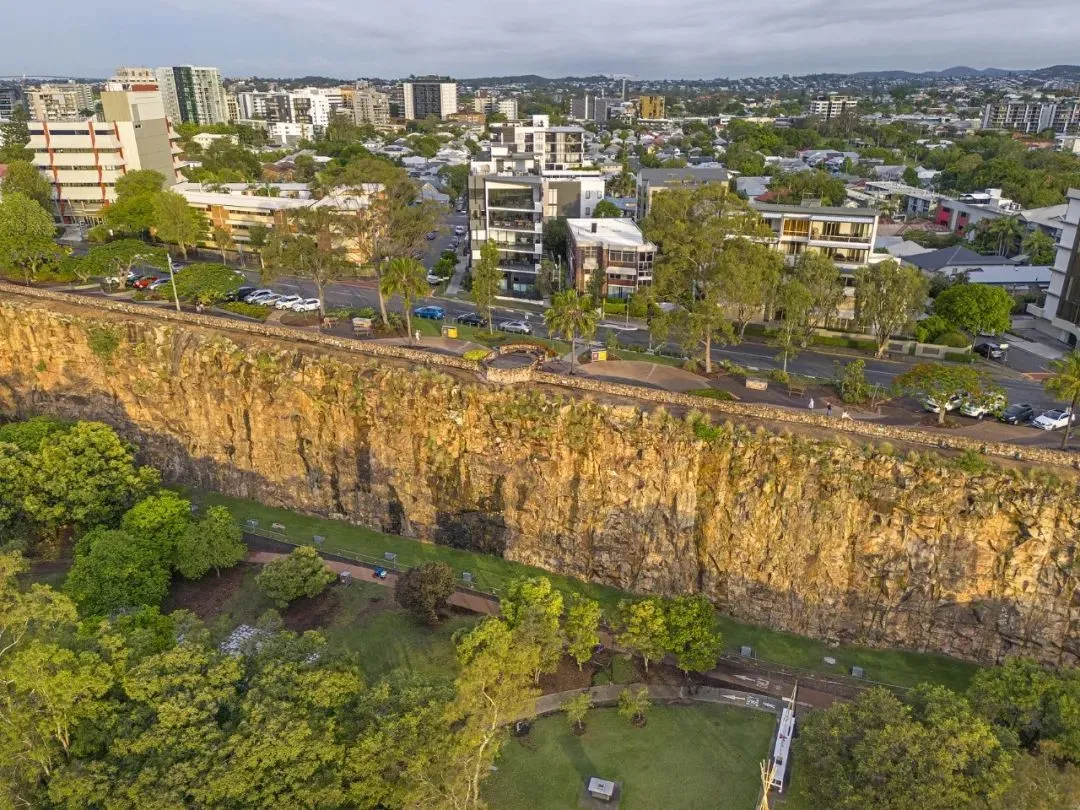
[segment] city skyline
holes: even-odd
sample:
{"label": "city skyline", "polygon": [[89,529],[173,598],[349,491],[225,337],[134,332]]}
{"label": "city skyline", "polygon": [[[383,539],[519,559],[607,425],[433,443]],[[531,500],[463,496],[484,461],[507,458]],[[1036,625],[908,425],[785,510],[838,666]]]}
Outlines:
{"label": "city skyline", "polygon": [[[465,0],[450,7],[427,0],[408,0],[388,8],[326,0],[316,8],[275,0],[165,2],[150,9],[129,0],[92,8],[61,0],[56,13],[70,23],[43,42],[41,28],[26,15],[14,17],[0,34],[0,75],[36,74],[105,77],[119,64],[188,64],[217,66],[225,76],[378,76],[387,78],[426,73],[450,74],[459,77],[534,74],[552,77],[625,72],[637,78],[702,78],[890,70],[938,70],[961,64],[1018,70],[1076,61],[1075,42],[1080,31],[1067,0],[1044,0],[1038,13],[1004,0],[959,0],[947,8],[925,0],[901,3],[896,0],[777,0],[766,16],[743,4],[678,0],[665,4],[587,0],[574,21],[553,13],[537,17],[535,3],[501,9],[496,20],[480,0]],[[446,14],[428,26],[416,24],[433,18],[433,11]]]}

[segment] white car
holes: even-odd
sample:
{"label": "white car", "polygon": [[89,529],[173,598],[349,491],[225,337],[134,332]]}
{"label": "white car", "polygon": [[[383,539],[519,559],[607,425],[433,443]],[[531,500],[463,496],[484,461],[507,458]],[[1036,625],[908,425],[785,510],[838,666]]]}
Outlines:
{"label": "white car", "polygon": [[284,296],[277,294],[269,294],[271,295],[261,297],[251,302],[263,306],[272,306]]}
{"label": "white car", "polygon": [[960,413],[966,416],[979,418],[979,417],[1001,412],[1007,405],[1005,397],[996,394],[995,396],[985,399],[974,401],[967,399],[960,408]]}
{"label": "white car", "polygon": [[295,303],[290,306],[289,309],[295,312],[309,312],[318,311],[320,306],[319,298],[308,298]]}
{"label": "white car", "polygon": [[428,283],[432,285],[437,285],[441,283],[445,280],[443,277],[433,273],[429,273],[426,278]]}
{"label": "white car", "polygon": [[1032,421],[1032,425],[1041,429],[1049,431],[1066,427],[1075,417],[1070,413],[1070,409],[1066,408],[1064,409],[1047,411]]}
{"label": "white car", "polygon": [[298,295],[290,295],[286,296],[280,297],[275,301],[274,306],[278,309],[290,309],[295,304],[304,300],[302,296]]}
{"label": "white car", "polygon": [[465,227],[461,225],[457,225],[454,229],[454,233],[459,236],[464,235],[465,231]]}
{"label": "white car", "polygon": [[263,298],[268,296],[273,295],[273,291],[269,289],[258,289],[245,296],[243,300],[246,303],[256,303]]}
{"label": "white car", "polygon": [[524,321],[517,320],[515,321],[504,321],[498,324],[497,328],[501,331],[517,334],[530,335],[532,331],[528,324]]}
{"label": "white car", "polygon": [[[945,411],[950,412],[957,409],[965,400],[965,395],[955,394],[949,398],[945,404]],[[931,413],[940,413],[940,408],[938,404],[928,400],[924,400],[921,405],[925,410]]]}

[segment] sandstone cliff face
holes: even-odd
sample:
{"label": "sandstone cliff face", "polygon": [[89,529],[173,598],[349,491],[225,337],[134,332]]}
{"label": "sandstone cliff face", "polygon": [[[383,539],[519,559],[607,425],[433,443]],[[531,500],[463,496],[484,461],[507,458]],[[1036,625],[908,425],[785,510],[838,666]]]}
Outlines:
{"label": "sandstone cliff face", "polygon": [[828,443],[729,426],[695,427],[665,414],[550,396],[535,390],[492,388],[460,372],[457,377],[241,336],[96,313],[64,313],[11,297],[0,301],[0,414],[44,413],[110,422],[141,447],[145,458],[173,480],[351,520],[388,531],[479,550],[643,593],[702,592],[735,617],[828,639],[935,650],[986,662],[1019,651],[1052,663],[1078,663],[1077,545],[1080,505],[1075,483],[996,469],[970,475],[931,456],[901,458],[850,443]]}

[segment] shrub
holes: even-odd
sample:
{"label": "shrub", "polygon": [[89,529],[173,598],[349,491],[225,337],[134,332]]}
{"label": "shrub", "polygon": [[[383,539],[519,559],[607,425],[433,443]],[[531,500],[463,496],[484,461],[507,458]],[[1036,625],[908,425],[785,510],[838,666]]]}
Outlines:
{"label": "shrub", "polygon": [[280,558],[266,565],[256,578],[256,582],[261,591],[280,608],[284,608],[292,601],[302,596],[313,597],[322,592],[335,576],[315,550],[309,546],[302,546],[295,549],[286,557]]}
{"label": "shrub", "polygon": [[945,333],[938,336],[934,342],[939,345],[954,348],[966,348],[971,345],[971,340],[961,332],[953,330]]}
{"label": "shrub", "polygon": [[107,615],[124,608],[159,605],[167,594],[170,580],[169,562],[153,541],[125,531],[97,528],[83,536],[76,545],[75,558],[64,587],[84,615]]}
{"label": "shrub", "polygon": [[704,388],[700,389],[695,389],[685,392],[692,395],[722,401],[734,401],[735,397],[731,393],[721,389],[709,388]]}
{"label": "shrub", "polygon": [[826,336],[818,335],[813,337],[812,342],[815,345],[854,349],[862,351],[876,351],[876,345],[874,341],[840,336]]}
{"label": "shrub", "polygon": [[603,306],[604,313],[611,315],[625,315],[627,306],[626,303],[620,300],[620,301],[605,300]]}
{"label": "shrub", "polygon": [[435,625],[439,623],[449,598],[456,591],[456,583],[453,569],[445,562],[429,562],[403,572],[398,577],[395,589],[395,597],[399,604],[411,612],[420,621],[429,625]]}
{"label": "shrub", "polygon": [[870,387],[865,375],[865,363],[860,359],[849,362],[841,368],[839,363],[835,364],[839,373],[835,384],[838,394],[845,403],[861,403],[869,397]]}
{"label": "shrub", "polygon": [[963,352],[946,352],[944,358],[946,361],[960,363],[974,363],[976,360],[976,356],[972,354]]}
{"label": "shrub", "polygon": [[475,361],[483,361],[491,354],[490,350],[483,348],[477,348],[466,351],[463,355],[463,359]]}
{"label": "shrub", "polygon": [[927,318],[916,323],[913,330],[914,336],[917,341],[921,343],[936,343],[938,338],[942,335],[956,330],[951,323],[939,315],[932,315]]}
{"label": "shrub", "polygon": [[221,305],[219,308],[228,312],[253,319],[262,322],[266,320],[271,311],[270,307],[242,302],[229,302]]}
{"label": "shrub", "polygon": [[585,726],[584,720],[588,712],[593,706],[593,702],[591,694],[587,691],[579,694],[563,703],[562,707],[567,719],[575,733],[580,734],[584,732]]}
{"label": "shrub", "polygon": [[682,366],[683,370],[693,373],[700,373],[702,369],[702,365],[700,361],[695,358],[688,358],[683,361]]}
{"label": "shrub", "polygon": [[93,353],[104,362],[110,361],[119,346],[121,337],[118,328],[100,325],[91,325],[87,328],[88,338],[88,345]]}
{"label": "shrub", "polygon": [[645,716],[650,706],[647,687],[641,687],[635,691],[625,687],[620,693],[618,700],[618,713],[629,720],[634,724],[640,726],[645,724]]}
{"label": "shrub", "polygon": [[775,369],[770,371],[768,377],[774,382],[783,384],[790,382],[790,375],[782,369]]}

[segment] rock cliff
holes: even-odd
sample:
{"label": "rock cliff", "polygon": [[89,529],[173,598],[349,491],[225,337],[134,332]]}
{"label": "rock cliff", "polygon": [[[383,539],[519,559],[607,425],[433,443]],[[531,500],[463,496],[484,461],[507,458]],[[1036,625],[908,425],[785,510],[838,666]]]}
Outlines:
{"label": "rock cliff", "polygon": [[145,458],[173,480],[341,518],[389,531],[490,553],[643,593],[704,592],[724,611],[736,617],[821,638],[939,651],[984,662],[1021,651],[1057,665],[1080,661],[1077,544],[1080,508],[1076,482],[1046,473],[957,464],[928,453],[897,454],[891,448],[778,434],[554,395],[535,388],[489,386],[464,371],[438,372],[229,332],[44,304],[0,292],[0,414],[44,413],[109,422],[138,444]]}

